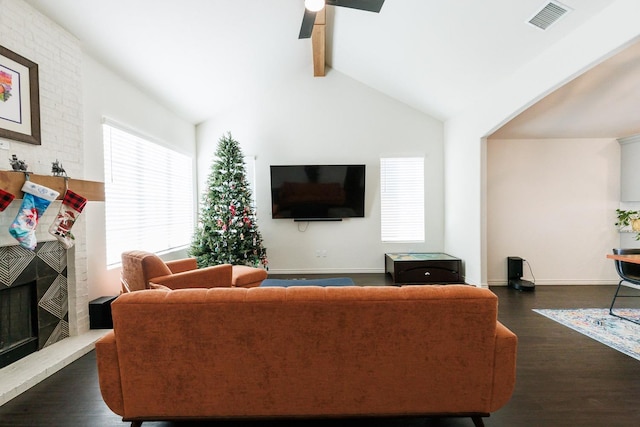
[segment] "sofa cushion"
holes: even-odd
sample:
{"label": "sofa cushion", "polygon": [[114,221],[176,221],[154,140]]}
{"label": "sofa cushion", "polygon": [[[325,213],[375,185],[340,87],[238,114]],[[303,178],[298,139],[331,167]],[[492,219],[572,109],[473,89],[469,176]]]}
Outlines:
{"label": "sofa cushion", "polygon": [[154,277],[163,276],[171,274],[171,270],[167,266],[162,259],[155,254],[143,251],[129,251],[122,254],[122,270],[123,278],[127,285],[130,291],[144,290],[149,288],[148,283],[150,279]]}

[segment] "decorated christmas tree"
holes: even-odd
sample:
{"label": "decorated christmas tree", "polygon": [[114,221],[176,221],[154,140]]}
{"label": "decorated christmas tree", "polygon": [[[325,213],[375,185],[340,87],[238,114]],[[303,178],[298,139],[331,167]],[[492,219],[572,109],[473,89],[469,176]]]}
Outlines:
{"label": "decorated christmas tree", "polygon": [[228,133],[220,138],[211,171],[207,181],[207,191],[203,196],[198,227],[195,232],[189,253],[196,258],[200,267],[210,266],[227,263],[236,265],[267,266],[266,250],[263,246],[261,234],[258,230],[254,208],[251,205],[251,190],[248,185],[243,155],[238,142],[232,138],[232,134]]}

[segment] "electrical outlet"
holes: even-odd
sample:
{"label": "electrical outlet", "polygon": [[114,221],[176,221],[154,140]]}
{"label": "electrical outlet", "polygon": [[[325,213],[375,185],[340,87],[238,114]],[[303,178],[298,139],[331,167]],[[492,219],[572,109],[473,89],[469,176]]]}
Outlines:
{"label": "electrical outlet", "polygon": [[321,257],[326,258],[327,256],[327,250],[323,250],[325,249],[321,250]]}
{"label": "electrical outlet", "polygon": [[5,140],[0,139],[0,149],[3,150],[10,150],[10,142]]}
{"label": "electrical outlet", "polygon": [[316,250],[315,252],[315,256],[317,257],[321,257],[322,252],[320,251],[322,250]]}

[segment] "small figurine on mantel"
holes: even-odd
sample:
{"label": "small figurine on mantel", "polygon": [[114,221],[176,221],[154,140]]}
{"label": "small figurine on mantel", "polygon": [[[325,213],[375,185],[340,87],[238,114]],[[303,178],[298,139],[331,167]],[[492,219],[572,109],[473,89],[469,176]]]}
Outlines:
{"label": "small figurine on mantel", "polygon": [[67,174],[65,170],[56,158],[56,162],[52,162],[52,175],[55,176],[67,176]]}
{"label": "small figurine on mantel", "polygon": [[9,159],[12,167],[13,171],[26,172],[27,172],[28,165],[22,160],[19,160],[15,154],[13,154],[11,159]]}

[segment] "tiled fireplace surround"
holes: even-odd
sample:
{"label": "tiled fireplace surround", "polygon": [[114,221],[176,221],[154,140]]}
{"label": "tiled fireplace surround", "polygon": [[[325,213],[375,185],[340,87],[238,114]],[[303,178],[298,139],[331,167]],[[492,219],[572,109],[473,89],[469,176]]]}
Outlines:
{"label": "tiled fireplace surround", "polygon": [[[104,330],[89,330],[88,303],[88,291],[86,277],[86,251],[83,237],[86,233],[84,221],[78,221],[74,227],[79,244],[66,251],[56,240],[39,242],[35,252],[10,243],[0,235],[0,287],[6,287],[24,280],[35,280],[38,288],[39,350],[5,367],[0,370],[0,406],[93,349],[95,341],[107,332]],[[10,213],[6,213],[21,201],[17,200],[0,216],[0,227],[5,228],[7,218],[12,218]],[[45,224],[49,223],[47,218],[58,210],[59,201],[53,203],[41,221]]]}
{"label": "tiled fireplace surround", "polygon": [[[49,241],[38,244],[35,250],[26,249],[18,245],[0,247],[0,298],[12,290],[24,284],[35,282],[38,340],[37,348],[42,349],[65,338],[69,337],[67,272],[67,256],[65,248],[56,241]],[[21,299],[17,305],[22,306],[31,302]]]}

